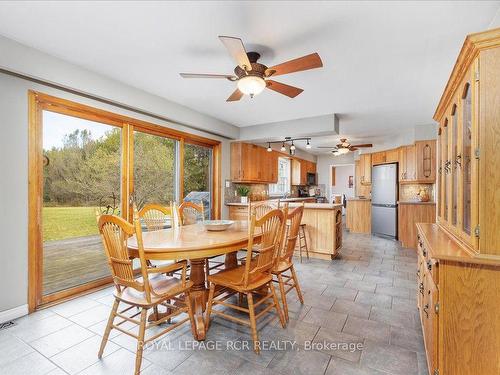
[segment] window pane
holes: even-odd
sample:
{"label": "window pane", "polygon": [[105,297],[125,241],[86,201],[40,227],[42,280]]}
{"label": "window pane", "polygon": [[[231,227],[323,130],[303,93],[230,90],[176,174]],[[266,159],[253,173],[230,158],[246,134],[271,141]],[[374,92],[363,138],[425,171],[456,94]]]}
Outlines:
{"label": "window pane", "polygon": [[96,209],[101,208],[109,213],[120,214],[120,198],[121,129],[116,127],[47,111],[43,111],[43,147],[44,159],[42,232],[43,240],[43,294],[46,295],[111,275],[110,274],[98,230],[96,219]]}
{"label": "window pane", "polygon": [[175,200],[176,194],[176,153],[177,141],[164,137],[158,136],[136,131],[134,134],[134,174],[133,178],[134,184],[134,195],[135,201],[139,209],[143,207],[146,203],[154,203],[166,205]]}
{"label": "window pane", "polygon": [[211,218],[211,212],[212,171],[212,148],[186,143],[184,149],[184,179],[183,183],[184,193],[184,200],[196,203],[203,202],[206,218]]}
{"label": "window pane", "polygon": [[289,194],[291,190],[291,176],[290,159],[288,158],[278,157],[278,184],[269,184],[269,194],[274,195],[278,195]]}

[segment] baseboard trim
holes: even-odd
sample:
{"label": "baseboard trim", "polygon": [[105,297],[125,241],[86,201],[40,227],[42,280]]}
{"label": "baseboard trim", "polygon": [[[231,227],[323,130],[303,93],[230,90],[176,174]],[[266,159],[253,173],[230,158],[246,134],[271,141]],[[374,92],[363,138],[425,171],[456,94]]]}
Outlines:
{"label": "baseboard trim", "polygon": [[8,310],[2,311],[0,311],[0,323],[2,323],[10,321],[26,315],[27,315],[29,311],[28,308],[28,304],[26,304]]}

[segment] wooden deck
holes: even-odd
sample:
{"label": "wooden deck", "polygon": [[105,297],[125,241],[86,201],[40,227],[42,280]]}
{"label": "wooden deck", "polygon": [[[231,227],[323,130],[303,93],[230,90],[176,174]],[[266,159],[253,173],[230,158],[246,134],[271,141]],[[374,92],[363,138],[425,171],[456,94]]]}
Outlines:
{"label": "wooden deck", "polygon": [[46,295],[72,287],[84,284],[110,275],[110,273],[100,236],[96,235],[70,239],[45,242],[43,252],[43,294]]}

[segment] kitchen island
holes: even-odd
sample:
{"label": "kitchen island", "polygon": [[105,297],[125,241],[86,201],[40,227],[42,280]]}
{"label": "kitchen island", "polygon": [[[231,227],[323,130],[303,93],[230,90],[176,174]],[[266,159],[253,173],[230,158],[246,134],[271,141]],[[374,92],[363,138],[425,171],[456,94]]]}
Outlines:
{"label": "kitchen island", "polygon": [[[305,226],[306,238],[309,250],[310,257],[325,259],[333,259],[338,256],[342,245],[342,204],[318,203],[304,203],[304,210],[302,221]],[[248,204],[238,203],[225,203],[229,208],[229,218],[232,220],[245,220],[248,216]],[[289,202],[289,208],[291,209],[302,205],[303,203],[299,202]],[[297,252],[299,244],[297,240]],[[306,253],[303,252],[303,258]]]}

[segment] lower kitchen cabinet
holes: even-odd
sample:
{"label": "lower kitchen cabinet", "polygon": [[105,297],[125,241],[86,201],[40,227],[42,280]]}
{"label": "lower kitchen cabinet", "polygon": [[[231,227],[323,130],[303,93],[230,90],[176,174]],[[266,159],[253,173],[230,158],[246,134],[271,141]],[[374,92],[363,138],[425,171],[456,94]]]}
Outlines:
{"label": "lower kitchen cabinet", "polygon": [[398,238],[403,247],[417,249],[416,232],[416,223],[434,223],[436,220],[436,207],[435,203],[425,202],[400,202],[398,204]]}
{"label": "lower kitchen cabinet", "polygon": [[419,223],[417,227],[417,250],[418,254],[417,271],[417,303],[424,339],[429,375],[500,375],[500,363],[499,359],[500,347],[500,262],[490,259],[474,257],[450,237],[437,224]]}
{"label": "lower kitchen cabinet", "polygon": [[346,228],[352,233],[371,233],[371,200],[364,199],[351,198],[347,200],[346,211]]}

